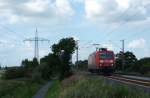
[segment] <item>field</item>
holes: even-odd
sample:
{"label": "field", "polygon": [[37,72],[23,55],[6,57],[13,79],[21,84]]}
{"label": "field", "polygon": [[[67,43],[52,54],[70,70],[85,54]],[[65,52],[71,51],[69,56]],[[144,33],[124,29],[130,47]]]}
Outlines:
{"label": "field", "polygon": [[37,83],[31,81],[26,79],[21,79],[23,80],[0,80],[0,98],[32,98],[32,96],[36,93],[39,88],[40,86],[41,88],[41,84]]}
{"label": "field", "polygon": [[150,98],[150,95],[141,91],[137,89],[138,90],[133,90],[127,87],[128,86],[120,85],[113,85],[105,83],[105,81],[101,79],[87,77],[85,76],[73,76],[61,82],[57,81],[54,81],[52,87],[50,87],[48,92],[46,98]]}

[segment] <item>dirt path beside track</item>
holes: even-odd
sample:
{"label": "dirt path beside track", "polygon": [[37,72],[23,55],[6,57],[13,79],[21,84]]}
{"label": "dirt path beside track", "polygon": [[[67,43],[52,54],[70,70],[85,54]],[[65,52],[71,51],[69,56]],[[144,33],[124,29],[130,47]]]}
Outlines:
{"label": "dirt path beside track", "polygon": [[31,98],[44,98],[51,84],[51,81],[49,81],[49,82],[39,89],[38,92]]}

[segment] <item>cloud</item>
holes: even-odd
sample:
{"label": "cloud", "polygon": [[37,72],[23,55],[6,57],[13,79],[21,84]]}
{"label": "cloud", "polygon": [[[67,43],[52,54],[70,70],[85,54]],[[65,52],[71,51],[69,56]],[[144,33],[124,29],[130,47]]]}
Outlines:
{"label": "cloud", "polygon": [[150,13],[150,1],[146,0],[84,0],[85,10],[85,16],[88,20],[93,21],[97,21],[114,22],[127,22],[140,21],[148,19],[149,15],[150,17],[149,11]]}
{"label": "cloud", "polygon": [[25,47],[24,50],[29,52],[33,52],[34,50],[34,48],[32,44],[30,43],[32,42],[25,42],[24,47]]}
{"label": "cloud", "polygon": [[74,12],[68,0],[56,0],[55,3],[56,14],[60,15],[61,16],[68,15],[66,16],[71,16],[75,13]]}
{"label": "cloud", "polygon": [[100,2],[99,4],[99,2],[95,0],[96,1],[92,0],[94,1],[88,0],[85,1],[85,5],[86,17],[89,18],[93,18],[97,16],[98,15],[102,14],[104,10],[101,4]]}
{"label": "cloud", "polygon": [[46,11],[47,8],[48,10],[48,7],[50,4],[49,0],[31,0],[28,2],[24,3],[24,7],[30,12],[37,13],[35,12],[40,13]]}
{"label": "cloud", "polygon": [[146,43],[145,39],[141,38],[136,40],[131,41],[128,45],[128,48],[139,49],[144,48],[146,44]]}
{"label": "cloud", "polygon": [[125,10],[129,8],[129,0],[116,0],[117,4],[118,4],[118,8],[125,9]]}
{"label": "cloud", "polygon": [[14,0],[0,0],[0,13],[3,13],[0,16],[0,20],[6,22],[6,21],[10,23],[16,23],[21,21],[28,22],[26,21],[30,22],[38,20],[38,21],[42,20],[53,20],[57,18],[57,20],[60,19],[68,19],[68,17],[70,17],[74,15],[74,10],[73,10],[71,5],[69,1],[70,0],[20,0],[22,1]]}
{"label": "cloud", "polygon": [[[1,49],[0,50],[5,50],[5,49],[10,48],[10,49],[15,48],[16,45],[8,40],[10,40],[2,39],[0,40],[0,47]],[[4,48],[6,48],[4,49]]]}

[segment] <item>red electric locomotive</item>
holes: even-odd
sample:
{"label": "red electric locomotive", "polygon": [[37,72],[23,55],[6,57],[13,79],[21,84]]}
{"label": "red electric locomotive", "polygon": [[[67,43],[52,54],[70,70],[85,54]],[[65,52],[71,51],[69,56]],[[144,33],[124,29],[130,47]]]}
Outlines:
{"label": "red electric locomotive", "polygon": [[102,48],[97,51],[89,55],[88,60],[88,70],[91,72],[99,72],[108,73],[112,73],[113,72],[114,64],[115,60],[113,59],[115,59],[114,52],[109,50],[106,49],[108,48]]}

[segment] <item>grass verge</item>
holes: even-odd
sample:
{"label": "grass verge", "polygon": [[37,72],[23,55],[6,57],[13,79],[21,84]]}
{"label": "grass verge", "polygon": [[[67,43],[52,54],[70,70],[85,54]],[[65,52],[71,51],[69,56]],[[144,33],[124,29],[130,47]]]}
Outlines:
{"label": "grass verge", "polygon": [[60,86],[60,81],[58,80],[54,80],[52,83],[52,84],[49,89],[47,94],[46,94],[45,98],[58,98],[59,96],[60,90],[61,84]]}
{"label": "grass verge", "polygon": [[34,82],[30,80],[26,80],[28,79],[24,80],[0,80],[0,98],[32,98],[32,97],[42,85],[39,83]]}
{"label": "grass verge", "polygon": [[47,98],[150,98],[150,95],[141,91],[142,90],[134,90],[126,86],[120,85],[114,85],[106,83],[104,80],[95,78],[91,78],[83,76],[73,76],[61,82],[57,81],[56,80],[50,88],[46,97]]}

